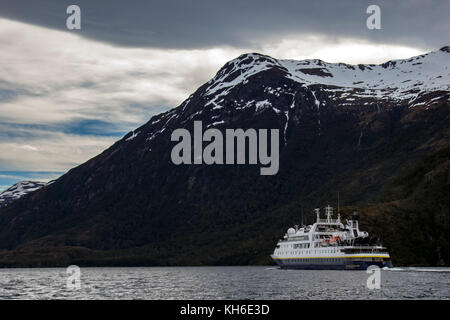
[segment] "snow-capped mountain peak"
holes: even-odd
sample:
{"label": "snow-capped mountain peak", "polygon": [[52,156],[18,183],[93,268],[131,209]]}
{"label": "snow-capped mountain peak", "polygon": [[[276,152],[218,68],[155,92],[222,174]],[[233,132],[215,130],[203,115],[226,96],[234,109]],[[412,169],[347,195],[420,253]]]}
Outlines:
{"label": "snow-capped mountain peak", "polygon": [[282,59],[278,60],[265,55],[254,53],[244,54],[230,61],[221,68],[214,78],[209,81],[204,96],[215,96],[210,100],[210,104],[216,104],[222,96],[227,95],[232,88],[239,84],[246,84],[249,78],[261,72],[273,69],[283,70],[287,78],[305,85],[321,85],[336,88],[338,92],[344,90],[347,94],[355,89],[361,92],[356,97],[376,97],[382,99],[387,97],[391,100],[402,101],[408,100],[413,101],[423,94],[432,91],[450,91],[450,47],[446,46],[439,50],[407,59],[392,60],[382,64],[365,64],[353,65],[341,63],[329,63],[318,59],[296,60]]}
{"label": "snow-capped mountain peak", "polygon": [[[406,59],[393,60],[380,64],[365,64],[353,65],[341,63],[330,63],[317,59],[299,60],[277,59],[258,53],[247,53],[227,62],[214,77],[202,86],[179,106],[165,113],[155,116],[149,121],[148,129],[139,128],[123,137],[125,142],[147,140],[150,144],[147,150],[152,150],[155,138],[162,134],[168,134],[167,128],[183,127],[195,120],[202,120],[206,128],[223,126],[242,119],[259,115],[268,111],[276,116],[286,144],[289,124],[293,122],[298,122],[303,113],[302,109],[308,106],[317,112],[314,122],[321,128],[321,111],[325,107],[339,110],[362,109],[381,111],[401,106],[411,108],[418,106],[429,106],[440,101],[450,101],[450,47],[444,47],[439,50]],[[137,137],[137,133],[149,130]]]}
{"label": "snow-capped mountain peak", "polygon": [[318,60],[305,60],[301,61],[287,60],[280,60],[280,63],[289,70],[289,77],[297,81],[308,84],[319,84],[339,87],[364,89],[375,93],[377,92],[383,96],[388,95],[397,100],[409,99],[416,96],[418,92],[431,91],[448,91],[450,87],[449,76],[450,78],[450,56],[447,51],[449,47],[445,47],[439,50],[407,59],[393,60],[377,65],[367,65],[362,64],[356,65],[351,65],[340,63],[329,63]]}
{"label": "snow-capped mountain peak", "polygon": [[25,195],[37,190],[45,186],[50,183],[34,181],[24,181],[17,183],[0,193],[0,207],[5,206],[14,201],[24,196]]}

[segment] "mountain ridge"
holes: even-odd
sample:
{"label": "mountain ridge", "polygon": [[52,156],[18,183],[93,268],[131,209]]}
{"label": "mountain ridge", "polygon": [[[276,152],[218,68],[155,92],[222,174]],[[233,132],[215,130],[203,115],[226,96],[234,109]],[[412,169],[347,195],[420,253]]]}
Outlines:
{"label": "mountain ridge", "polygon": [[0,193],[0,207],[5,206],[14,201],[26,195],[43,187],[49,183],[36,181],[26,180],[27,181],[22,181],[15,184]]}
{"label": "mountain ridge", "polygon": [[[301,77],[292,65],[295,64],[300,65],[307,64],[310,70],[315,70],[310,65],[314,63],[323,67],[330,66],[341,68],[341,66],[352,71],[359,70],[363,73],[370,68],[373,72],[373,67],[392,70],[395,66],[437,55],[442,52],[444,56],[438,56],[439,60],[445,57],[446,66],[439,65],[440,73],[426,75],[422,78],[440,79],[450,76],[450,64],[446,46],[439,50],[407,59],[391,60],[385,63],[377,65],[372,64],[366,65],[352,65],[340,63],[328,63],[318,59],[302,60],[291,60],[285,59],[277,60],[269,56],[257,53],[247,53],[229,61],[220,69],[213,78],[199,88],[178,107],[184,110],[189,107],[191,100],[198,91],[202,91],[203,104],[206,109],[211,109],[212,113],[223,108],[219,105],[220,98],[227,95],[235,85],[247,83],[247,78],[255,76],[262,72],[285,72],[284,76],[305,87],[310,87],[321,85],[343,88],[332,93],[331,99],[340,106],[354,106],[355,97],[366,105],[370,104],[370,99],[376,98],[378,104],[388,105],[393,103],[392,98],[393,90],[389,87],[377,86],[372,83],[371,88],[361,87],[362,82],[355,85],[351,83],[333,83],[328,82],[322,83],[312,81],[317,79],[314,75]],[[403,104],[407,103],[410,107],[419,106],[429,99],[450,99],[450,83],[444,81],[436,87],[430,87],[421,88],[419,84],[423,84],[423,79],[419,79],[414,83],[402,87],[404,96],[395,97],[394,102]],[[283,94],[292,96],[292,101],[286,100],[286,105],[292,106],[295,102],[295,96],[289,89],[284,91],[280,87],[274,88],[267,86],[265,90],[278,96]],[[245,100],[245,104],[241,105],[236,99],[234,107],[238,109],[253,107],[259,105],[263,108],[269,106],[264,104],[264,100],[257,101]],[[161,117],[150,123],[158,123],[165,114],[170,115],[169,121],[175,117],[175,108],[157,116]],[[319,108],[322,102],[315,96],[315,91],[311,90],[315,105]],[[126,135],[123,139],[129,139],[140,129],[136,129]],[[203,112],[203,110],[199,110],[189,115],[192,117]],[[155,136],[166,129],[162,128],[154,132]],[[210,119],[217,119],[217,115],[212,115]],[[285,110],[285,117],[289,117]],[[287,68],[283,63],[290,65]],[[411,105],[412,101],[416,103]],[[405,70],[400,70],[405,73]]]}

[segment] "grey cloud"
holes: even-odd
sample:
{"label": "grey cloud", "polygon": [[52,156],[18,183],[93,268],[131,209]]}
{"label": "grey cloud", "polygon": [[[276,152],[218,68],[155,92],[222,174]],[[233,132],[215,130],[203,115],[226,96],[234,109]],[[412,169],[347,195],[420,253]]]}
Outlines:
{"label": "grey cloud", "polygon": [[[78,4],[82,10],[82,31],[68,31],[76,32],[82,36],[120,46],[166,48],[183,48],[188,49],[227,46],[257,49],[264,41],[275,41],[283,36],[307,34],[324,34],[330,37],[330,41],[336,40],[342,37],[350,37],[385,43],[406,45],[426,49],[435,49],[450,43],[450,20],[448,16],[450,5],[449,0],[431,0],[427,1],[413,0],[392,1],[384,0],[324,0],[318,1],[284,0],[280,1],[268,0],[230,0],[226,1],[208,0],[160,0],[156,1],[84,0],[44,0],[32,1],[21,0],[9,1],[1,0],[0,5],[0,16],[61,30],[65,30],[66,9],[69,4]],[[368,30],[365,25],[367,16],[366,9],[369,4],[379,4],[382,10],[382,30]]]}
{"label": "grey cloud", "polygon": [[12,101],[18,97],[25,95],[31,96],[35,96],[35,94],[17,86],[2,79],[0,79],[0,103],[8,102]]}

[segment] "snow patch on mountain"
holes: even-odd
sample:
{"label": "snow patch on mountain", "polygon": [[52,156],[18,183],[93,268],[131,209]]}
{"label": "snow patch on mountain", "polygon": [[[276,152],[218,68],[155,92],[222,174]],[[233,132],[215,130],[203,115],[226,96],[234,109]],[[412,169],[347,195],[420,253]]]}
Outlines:
{"label": "snow patch on mountain", "polygon": [[52,182],[47,183],[43,182],[31,181],[23,181],[18,183],[17,183],[12,186],[1,193],[0,194],[0,207],[5,206],[14,201],[18,199],[47,185]]}
{"label": "snow patch on mountain", "polygon": [[[450,47],[445,47],[439,50],[407,59],[392,60],[382,64],[365,64],[353,65],[341,63],[330,63],[315,59],[302,60],[276,59],[269,56],[256,53],[244,54],[226,63],[214,77],[192,94],[178,107],[152,118],[145,139],[151,143],[162,134],[167,134],[167,128],[182,127],[195,120],[203,120],[208,129],[240,117],[239,110],[246,114],[250,109],[257,115],[270,110],[276,112],[286,145],[289,121],[297,122],[299,116],[295,110],[297,105],[308,101],[317,113],[316,122],[321,135],[321,115],[328,105],[334,108],[357,106],[376,107],[377,112],[401,104],[411,108],[450,99]],[[129,141],[134,140],[139,133],[132,131],[123,139]]]}
{"label": "snow patch on mountain", "polygon": [[317,84],[347,88],[354,88],[365,89],[363,96],[371,95],[388,94],[395,99],[408,99],[418,95],[413,91],[448,91],[450,87],[448,79],[450,75],[450,54],[446,51],[440,50],[407,59],[389,61],[379,65],[351,65],[340,63],[329,63],[318,60],[305,60],[301,61],[289,60],[279,60],[280,64],[289,71],[288,77],[296,81],[304,83],[308,85]]}
{"label": "snow patch on mountain", "polygon": [[258,112],[259,112],[267,108],[272,107],[272,105],[270,101],[266,99],[266,100],[256,102],[255,105],[255,111]]}
{"label": "snow patch on mountain", "polygon": [[140,131],[135,132],[133,129],[132,134],[130,137],[126,138],[126,141],[128,141],[132,140],[138,136],[140,132]]}
{"label": "snow patch on mountain", "polygon": [[[407,100],[412,102],[426,92],[450,90],[450,51],[447,46],[439,50],[407,59],[392,60],[382,64],[365,64],[353,65],[341,63],[329,63],[318,59],[298,60],[281,59],[277,60],[268,56],[255,53],[245,54],[227,63],[208,84],[204,93],[204,97],[210,97],[206,105],[211,104],[216,105],[218,99],[225,97],[236,85],[248,83],[249,78],[261,72],[275,68],[284,71],[286,77],[305,86],[322,85],[328,92],[332,92],[339,98],[348,97],[349,104],[357,98],[366,98],[373,97],[398,101]],[[265,92],[279,96],[283,91],[281,87],[274,88],[266,87]],[[318,107],[321,103],[316,99],[315,103]]]}

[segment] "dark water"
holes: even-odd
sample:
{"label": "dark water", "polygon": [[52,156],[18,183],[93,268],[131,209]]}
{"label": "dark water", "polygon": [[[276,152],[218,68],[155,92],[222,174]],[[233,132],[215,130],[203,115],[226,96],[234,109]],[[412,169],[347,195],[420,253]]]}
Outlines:
{"label": "dark water", "polygon": [[381,288],[369,290],[366,285],[369,275],[364,271],[320,271],[298,270],[280,270],[274,267],[163,267],[159,268],[81,268],[80,289],[68,289],[66,285],[67,279],[66,269],[59,268],[51,269],[0,269],[0,299],[450,299],[450,268],[397,268],[381,271]]}

